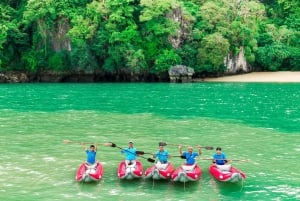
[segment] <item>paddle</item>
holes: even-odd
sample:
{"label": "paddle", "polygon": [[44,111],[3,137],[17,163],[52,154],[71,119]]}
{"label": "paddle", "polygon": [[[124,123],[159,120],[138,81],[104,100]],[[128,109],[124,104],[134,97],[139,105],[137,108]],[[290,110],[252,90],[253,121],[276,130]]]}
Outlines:
{"label": "paddle", "polygon": [[186,159],[186,156],[182,155],[178,155],[180,156],[171,156],[174,157],[180,157],[182,159]]}
{"label": "paddle", "polygon": [[[155,161],[155,160],[151,158],[147,158],[140,155],[144,155],[142,154],[146,152],[140,151],[136,151],[136,154],[134,155],[136,155],[142,158],[147,159],[148,162],[154,163]],[[127,150],[122,148],[118,146],[114,143],[111,142],[110,145],[111,143],[111,147],[116,147],[120,149],[128,152],[132,154],[133,154],[135,153],[132,153],[128,151]]]}
{"label": "paddle", "polygon": [[104,146],[112,146],[112,143],[104,143],[90,142],[85,142],[75,141],[67,140],[63,140],[63,143],[66,144],[71,144],[69,143],[76,144],[102,144]]}
{"label": "paddle", "polygon": [[143,155],[145,154],[154,155],[153,153],[149,153],[142,151],[136,151],[136,154]]}
{"label": "paddle", "polygon": [[[218,160],[222,160],[233,161],[248,162],[250,161],[246,159],[215,159]],[[213,158],[200,158],[197,160],[211,160],[212,162]],[[186,159],[186,157],[182,155],[178,155],[180,156],[171,156],[174,157],[179,157],[183,159]]]}
{"label": "paddle", "polygon": [[[179,146],[179,144],[172,144],[164,142],[159,142],[159,146],[168,146],[166,145],[175,146]],[[207,150],[211,150],[215,149],[211,146],[200,146],[200,148],[205,148]],[[182,145],[185,146],[191,146],[189,145]]]}
{"label": "paddle", "polygon": [[[156,155],[156,154],[144,152],[142,151],[136,151],[136,153],[141,155],[145,154]],[[182,155],[178,156],[174,156],[170,155],[170,157],[179,157],[183,159],[186,159],[186,157]]]}
{"label": "paddle", "polygon": [[[233,161],[248,162],[250,161],[247,159],[214,159],[217,160],[222,160]],[[199,160],[215,160],[212,158],[199,158]]]}

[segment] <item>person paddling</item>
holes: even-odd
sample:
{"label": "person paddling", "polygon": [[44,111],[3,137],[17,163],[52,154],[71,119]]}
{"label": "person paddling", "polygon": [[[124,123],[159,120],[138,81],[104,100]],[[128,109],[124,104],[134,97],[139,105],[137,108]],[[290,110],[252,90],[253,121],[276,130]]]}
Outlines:
{"label": "person paddling", "polygon": [[121,150],[121,153],[126,155],[125,161],[126,165],[127,166],[135,163],[136,161],[136,148],[132,145],[134,144],[131,140],[128,144],[128,148],[124,149]]}
{"label": "person paddling", "polygon": [[216,149],[216,153],[214,154],[213,155],[213,163],[215,166],[218,165],[224,165],[228,163],[228,159],[227,161],[226,156],[222,151],[221,147],[217,147]]}
{"label": "person paddling", "polygon": [[87,163],[88,165],[92,165],[96,163],[96,158],[97,148],[97,144],[95,145],[90,145],[90,149],[87,148],[84,144],[85,143],[82,143],[82,147],[83,147],[87,155]]}
{"label": "person paddling", "polygon": [[162,164],[166,164],[168,163],[168,159],[170,156],[167,150],[164,150],[164,146],[160,145],[159,148],[159,149],[153,156],[153,157],[158,159],[158,163],[159,162]]}
{"label": "person paddling", "polygon": [[201,147],[200,145],[196,146],[198,147],[198,152],[193,152],[193,147],[189,146],[187,149],[187,151],[183,152],[182,151],[182,147],[183,146],[179,145],[179,152],[182,157],[186,159],[186,163],[184,164],[189,165],[194,165],[195,163],[195,158],[200,155],[202,154]]}

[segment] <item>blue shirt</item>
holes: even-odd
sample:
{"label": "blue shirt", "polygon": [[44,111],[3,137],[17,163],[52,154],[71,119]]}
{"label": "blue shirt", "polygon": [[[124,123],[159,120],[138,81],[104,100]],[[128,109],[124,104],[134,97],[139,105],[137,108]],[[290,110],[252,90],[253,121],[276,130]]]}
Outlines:
{"label": "blue shirt", "polygon": [[186,164],[189,165],[193,165],[195,163],[195,159],[199,154],[195,152],[190,153],[188,152],[183,152],[183,154],[182,155],[186,157]]}
{"label": "blue shirt", "polygon": [[165,151],[160,152],[162,151],[157,151],[155,155],[161,163],[167,163],[168,159],[168,154],[169,156],[168,151],[164,150]]}
{"label": "blue shirt", "polygon": [[126,155],[126,160],[130,160],[131,161],[136,159],[136,148],[128,148],[121,150],[121,154],[122,153]]}
{"label": "blue shirt", "polygon": [[218,154],[216,153],[212,156],[214,157],[212,158],[216,160],[216,164],[219,165],[224,165],[225,164],[225,160],[217,160],[220,159],[226,159],[226,155],[224,153]]}
{"label": "blue shirt", "polygon": [[94,151],[86,150],[87,156],[87,162],[91,164],[94,164],[96,160],[96,151]]}

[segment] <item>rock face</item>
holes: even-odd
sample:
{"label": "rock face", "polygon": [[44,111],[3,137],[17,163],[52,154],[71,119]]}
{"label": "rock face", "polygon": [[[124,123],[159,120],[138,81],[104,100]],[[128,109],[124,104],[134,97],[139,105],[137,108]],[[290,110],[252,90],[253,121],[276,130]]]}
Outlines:
{"label": "rock face", "polygon": [[71,43],[70,39],[67,35],[67,34],[70,29],[70,23],[68,19],[66,18],[59,18],[53,27],[50,33],[50,41],[52,46],[52,50],[53,50],[56,52],[63,51],[61,50],[71,51]]}
{"label": "rock face", "polygon": [[186,21],[183,15],[183,12],[181,7],[176,7],[178,8],[174,8],[168,15],[167,13],[167,17],[173,21],[174,23],[178,23],[179,25],[179,26],[175,34],[171,36],[170,34],[169,39],[169,40],[173,48],[178,49],[182,44],[187,37],[189,32],[191,32],[191,30],[189,30],[189,23],[187,19]]}
{"label": "rock face", "polygon": [[195,72],[194,73],[194,69],[183,65],[176,65],[171,67],[168,72],[170,80],[170,82],[190,82],[192,81],[192,77]]}
{"label": "rock face", "polygon": [[224,63],[226,67],[225,75],[226,74],[232,74],[243,73],[247,73],[251,71],[251,67],[247,62],[246,60],[244,51],[244,47],[240,47],[240,49],[239,53],[235,56],[229,55],[226,57],[225,58]]}

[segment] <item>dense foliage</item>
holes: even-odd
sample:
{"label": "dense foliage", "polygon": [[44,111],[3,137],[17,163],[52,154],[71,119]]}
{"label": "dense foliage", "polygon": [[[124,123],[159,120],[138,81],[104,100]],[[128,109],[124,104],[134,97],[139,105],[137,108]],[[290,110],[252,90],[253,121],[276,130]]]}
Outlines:
{"label": "dense foliage", "polygon": [[182,64],[194,68],[196,72],[222,72],[224,68],[224,56],[237,54],[240,47],[244,47],[247,61],[255,68],[262,70],[300,70],[300,1],[294,0],[162,0],[2,0],[0,4],[0,71],[18,70],[33,72],[41,70],[66,71],[83,71],[87,72],[102,71],[113,73],[128,72],[140,74],[152,73],[157,74],[167,71],[171,65]]}

